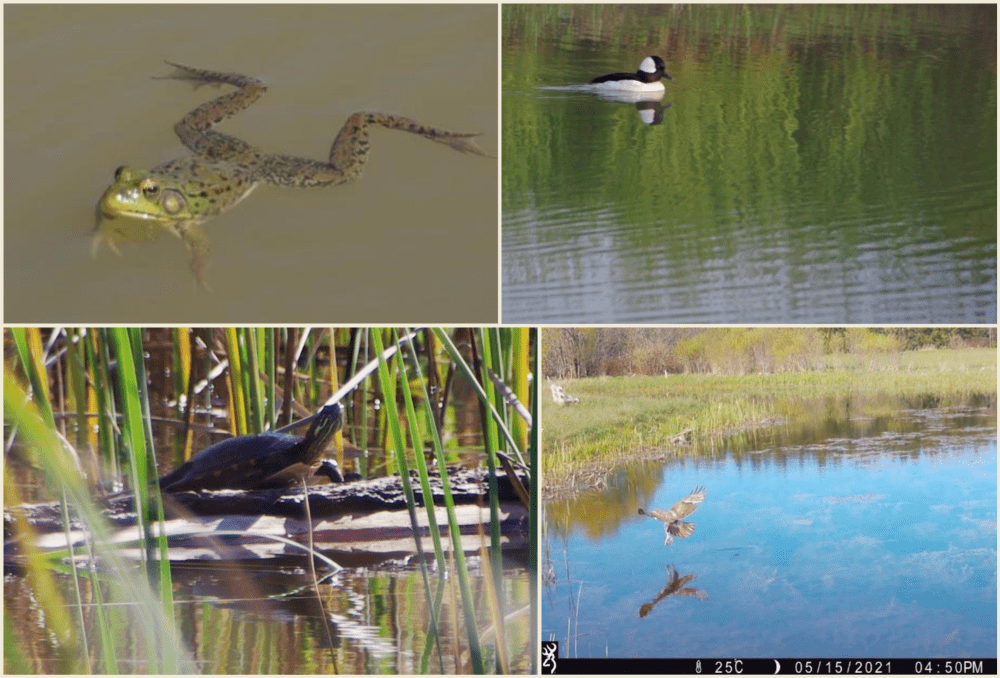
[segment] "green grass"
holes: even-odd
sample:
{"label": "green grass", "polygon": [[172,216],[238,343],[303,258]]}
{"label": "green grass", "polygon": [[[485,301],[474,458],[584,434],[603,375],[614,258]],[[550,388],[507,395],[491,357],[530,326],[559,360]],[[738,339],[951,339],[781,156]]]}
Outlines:
{"label": "green grass", "polygon": [[[997,383],[997,355],[995,349],[952,349],[866,355],[834,354],[823,357],[823,366],[814,371],[735,376],[689,374],[654,377],[603,377],[573,380],[557,380],[569,394],[580,398],[581,403],[565,407],[550,401],[547,385],[543,385],[543,472],[545,497],[574,491],[598,482],[608,471],[629,458],[706,454],[712,449],[706,442],[727,433],[759,427],[776,418],[794,418],[796,405],[804,399],[841,396],[891,394],[900,396],[930,394],[959,399],[973,393],[996,393]],[[693,430],[694,446],[673,445],[672,440],[687,428]]]}

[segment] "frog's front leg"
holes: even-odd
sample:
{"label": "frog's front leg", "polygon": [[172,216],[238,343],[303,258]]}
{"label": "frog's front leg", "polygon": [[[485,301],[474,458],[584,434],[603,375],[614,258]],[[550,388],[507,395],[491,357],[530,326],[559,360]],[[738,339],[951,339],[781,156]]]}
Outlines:
{"label": "frog's front leg", "polygon": [[199,285],[205,289],[211,291],[204,274],[208,254],[210,250],[210,243],[204,231],[198,224],[191,222],[183,222],[175,227],[175,232],[183,241],[191,253],[191,269]]}
{"label": "frog's front leg", "polygon": [[107,244],[108,246],[116,255],[121,256],[121,252],[118,248],[116,242],[101,227],[100,222],[92,233],[91,248],[91,257],[96,260],[99,249],[102,242]]}
{"label": "frog's front leg", "polygon": [[98,209],[95,227],[92,232],[91,249],[91,256],[96,258],[101,243],[105,243],[117,255],[121,255],[118,243],[139,242],[152,242],[162,235],[163,226],[152,220],[105,217]]}

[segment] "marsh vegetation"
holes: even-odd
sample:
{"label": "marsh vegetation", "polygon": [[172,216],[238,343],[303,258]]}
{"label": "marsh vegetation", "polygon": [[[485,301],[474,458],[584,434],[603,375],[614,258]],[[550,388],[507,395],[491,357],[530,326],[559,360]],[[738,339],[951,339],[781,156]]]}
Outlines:
{"label": "marsh vegetation", "polygon": [[569,407],[553,403],[543,388],[545,497],[574,492],[599,484],[620,463],[638,458],[658,459],[716,454],[723,439],[731,434],[754,435],[754,431],[779,425],[803,415],[819,401],[860,396],[871,402],[895,403],[898,397],[937,397],[941,405],[962,401],[970,395],[997,393],[995,332],[988,329],[928,329],[908,330],[759,328],[695,329],[585,329],[563,328],[543,332],[543,367],[547,378],[581,401]]}

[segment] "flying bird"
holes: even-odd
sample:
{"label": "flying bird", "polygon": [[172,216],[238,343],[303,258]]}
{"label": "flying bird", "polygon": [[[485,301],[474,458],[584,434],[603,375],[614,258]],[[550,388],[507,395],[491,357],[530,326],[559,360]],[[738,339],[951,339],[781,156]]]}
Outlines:
{"label": "flying bird", "polygon": [[705,500],[705,487],[698,487],[689,495],[675,504],[667,511],[656,509],[647,512],[642,508],[638,508],[638,514],[654,518],[664,523],[665,535],[664,545],[670,544],[674,537],[685,538],[690,537],[695,529],[695,525],[681,520],[694,512],[699,504]]}

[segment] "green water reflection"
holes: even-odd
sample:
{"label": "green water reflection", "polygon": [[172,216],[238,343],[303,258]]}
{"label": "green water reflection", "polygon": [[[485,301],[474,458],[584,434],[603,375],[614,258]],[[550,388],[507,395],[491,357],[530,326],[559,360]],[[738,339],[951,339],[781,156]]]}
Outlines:
{"label": "green water reflection", "polygon": [[[441,671],[436,647],[440,647],[445,674],[469,674],[472,670],[456,577],[451,577],[441,601],[428,603],[419,570],[415,567],[347,568],[325,579],[314,589],[305,560],[295,567],[240,563],[176,565],[172,570],[174,586],[174,615],[193,664],[185,669],[210,674],[415,674]],[[512,671],[523,673],[530,671],[532,659],[528,569],[513,564],[505,570],[499,597],[507,618],[505,631]],[[36,649],[33,660],[46,672],[58,672],[58,649],[51,647],[44,631],[33,622],[40,613],[21,576],[9,573],[4,588],[5,615],[32,622],[22,628],[25,643]],[[486,583],[481,570],[473,569],[471,583],[480,629],[485,665],[493,667],[497,659],[497,641],[490,620]],[[146,627],[138,621],[119,630],[130,646],[141,647]],[[440,646],[429,635],[430,606],[444,602],[439,614]],[[125,672],[148,672],[150,665],[118,657],[117,666]],[[85,605],[87,632],[96,634],[95,605]],[[95,594],[88,581],[82,582],[84,602],[93,602]],[[429,641],[434,649],[427,670],[420,667]],[[67,576],[58,580],[68,595],[72,585]]]}
{"label": "green water reflection", "polygon": [[[996,322],[996,6],[543,6],[503,5],[503,315],[506,322]],[[586,92],[544,89],[585,82],[602,72],[634,70],[643,56],[664,56],[670,74],[660,124],[646,125],[634,104],[606,102]]]}

